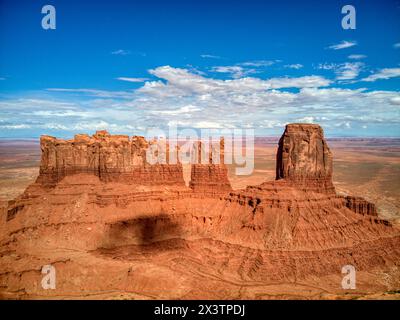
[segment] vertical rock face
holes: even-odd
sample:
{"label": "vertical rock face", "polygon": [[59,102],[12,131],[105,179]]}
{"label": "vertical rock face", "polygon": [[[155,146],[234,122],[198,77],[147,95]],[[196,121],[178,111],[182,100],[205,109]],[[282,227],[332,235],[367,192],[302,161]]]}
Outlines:
{"label": "vertical rock face", "polygon": [[210,143],[209,152],[205,151],[208,147],[204,146],[203,147],[201,142],[194,143],[191,171],[191,176],[190,187],[195,191],[227,192],[226,191],[232,190],[228,177],[228,173],[226,165],[224,163],[224,141],[222,138],[219,143]]}
{"label": "vertical rock face", "polygon": [[277,156],[276,180],[284,179],[295,186],[305,190],[323,193],[336,193],[332,181],[332,155],[324,138],[323,130],[319,125],[311,124],[290,124],[286,126],[284,133],[280,139]]}
{"label": "vertical rock face", "polygon": [[[170,162],[170,144],[163,140],[146,141],[145,137],[135,136],[130,139],[128,135],[111,135],[106,131],[98,131],[92,136],[81,134],[75,135],[74,139],[68,140],[59,139],[49,136],[41,136],[40,143],[42,152],[39,177],[36,182],[46,185],[54,185],[66,176],[82,173],[97,175],[101,181],[146,185],[177,185],[184,186],[182,163]],[[211,150],[205,154],[203,149],[203,160],[201,142],[195,142],[192,155],[194,161],[191,167],[191,178],[190,187],[197,191],[224,192],[231,189],[227,169],[223,162],[224,156],[223,152],[224,144],[223,140],[218,143],[210,143]],[[152,161],[148,161],[148,154],[152,155]],[[176,152],[175,160],[178,159]],[[178,147],[174,146],[177,152]]]}
{"label": "vertical rock face", "polygon": [[50,136],[42,136],[40,142],[42,153],[40,168],[40,173],[37,182],[44,184],[55,184],[67,175],[82,173],[93,174],[97,176],[103,181],[115,181],[127,183],[151,184],[163,184],[168,185],[175,184],[184,185],[182,165],[180,163],[176,164],[168,164],[160,162],[155,164],[149,164],[146,160],[146,150],[152,145],[160,143],[156,141],[149,144],[144,137],[135,136],[131,139],[126,135],[111,135],[106,131],[98,131],[92,136],[81,134],[75,135],[74,139],[70,140],[57,139]]}
{"label": "vertical rock face", "polygon": [[346,195],[345,200],[346,207],[355,212],[363,215],[367,215],[378,216],[377,212],[376,207],[373,203],[369,202],[364,199],[360,197],[351,196],[347,196]]}

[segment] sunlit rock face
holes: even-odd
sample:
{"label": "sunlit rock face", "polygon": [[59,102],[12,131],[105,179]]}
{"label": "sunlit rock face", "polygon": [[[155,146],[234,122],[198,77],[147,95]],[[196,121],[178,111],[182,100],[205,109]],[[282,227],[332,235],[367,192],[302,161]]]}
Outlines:
{"label": "sunlit rock face", "polygon": [[160,141],[146,141],[144,137],[135,136],[130,139],[128,135],[111,135],[106,131],[98,131],[92,136],[81,134],[75,135],[74,139],[70,140],[59,139],[49,136],[41,136],[40,143],[42,154],[38,182],[45,184],[55,184],[66,176],[81,173],[86,173],[98,176],[101,181],[116,181],[125,183],[149,185],[159,184],[164,185],[184,185],[181,164],[169,164],[161,162],[150,165],[146,160],[146,151],[153,144],[159,144],[160,153],[168,154],[168,145]]}
{"label": "sunlit rock face", "polygon": [[311,124],[288,124],[279,142],[277,157],[276,179],[284,179],[290,182],[297,187],[310,191],[329,193],[336,193],[332,181],[332,154],[324,138],[323,130],[319,125]]}

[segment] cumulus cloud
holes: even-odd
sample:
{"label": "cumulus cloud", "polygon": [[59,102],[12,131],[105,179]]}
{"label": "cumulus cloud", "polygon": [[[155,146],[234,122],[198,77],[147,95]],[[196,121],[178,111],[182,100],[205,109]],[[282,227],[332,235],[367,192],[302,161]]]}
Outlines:
{"label": "cumulus cloud", "polygon": [[371,82],[382,79],[388,79],[400,76],[400,68],[384,68],[372,74],[367,77],[362,79],[362,81]]}
{"label": "cumulus cloud", "polygon": [[145,129],[151,127],[165,128],[171,122],[183,127],[200,128],[254,128],[257,133],[280,133],[284,124],[291,122],[316,122],[322,124],[326,132],[341,133],[360,132],[365,125],[371,130],[375,128],[398,128],[400,121],[400,93],[396,91],[372,91],[365,89],[347,89],[330,87],[332,81],[320,76],[311,75],[300,77],[278,77],[265,79],[250,77],[223,80],[195,73],[187,69],[162,66],[148,71],[156,80],[144,82],[139,88],[129,91],[109,91],[90,89],[69,89],[57,88],[45,91],[40,98],[15,97],[0,101],[0,129],[3,135],[8,129],[19,130],[35,130],[41,133],[61,131],[73,134],[77,132],[89,132],[100,129],[107,129],[114,133],[145,134]]}
{"label": "cumulus cloud", "polygon": [[[144,87],[140,88],[138,92],[154,92],[155,88],[159,94],[162,90],[172,94],[201,93],[221,92],[226,90],[243,93],[255,90],[262,90],[288,88],[319,87],[327,86],[332,82],[324,77],[318,76],[288,77],[283,77],[271,78],[264,80],[257,78],[248,77],[244,78],[229,80],[220,80],[204,77],[200,75],[194,74],[185,69],[175,68],[168,66],[164,66],[148,71],[153,75],[157,77],[169,81],[166,83],[159,81],[150,81],[145,83]],[[232,69],[223,69],[219,72],[227,72]],[[237,68],[233,70],[239,71]]]}
{"label": "cumulus cloud", "polygon": [[334,44],[328,47],[329,49],[338,50],[339,50],[352,47],[357,45],[357,42],[355,41],[349,41],[343,40],[343,41],[337,44]]}

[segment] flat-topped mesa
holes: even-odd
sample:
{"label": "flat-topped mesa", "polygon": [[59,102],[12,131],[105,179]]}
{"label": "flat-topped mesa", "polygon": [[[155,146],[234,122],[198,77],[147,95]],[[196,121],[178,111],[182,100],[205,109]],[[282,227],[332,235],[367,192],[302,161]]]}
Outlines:
{"label": "flat-topped mesa", "polygon": [[192,158],[190,187],[194,191],[205,192],[222,193],[233,190],[228,179],[228,171],[226,166],[224,163],[224,139],[220,139],[219,144],[212,141],[208,145],[209,150],[207,150],[207,146],[199,142],[194,143],[193,147]]}
{"label": "flat-topped mesa", "polygon": [[184,186],[183,172],[181,164],[158,164],[150,165],[146,160],[146,150],[153,144],[158,143],[157,141],[147,142],[144,137],[135,136],[131,139],[126,135],[111,135],[106,131],[98,131],[92,136],[81,134],[75,135],[74,139],[68,140],[59,139],[49,136],[41,136],[40,143],[42,153],[41,157],[40,172],[37,182],[43,184],[53,185],[68,175],[82,173],[93,174],[99,177],[103,181],[114,181],[128,183],[147,185],[179,185]]}
{"label": "flat-topped mesa", "polygon": [[277,155],[276,180],[283,179],[287,181],[291,184],[303,190],[322,193],[335,194],[335,189],[332,182],[332,154],[324,138],[323,130],[319,125],[313,124],[288,124],[280,140]]}

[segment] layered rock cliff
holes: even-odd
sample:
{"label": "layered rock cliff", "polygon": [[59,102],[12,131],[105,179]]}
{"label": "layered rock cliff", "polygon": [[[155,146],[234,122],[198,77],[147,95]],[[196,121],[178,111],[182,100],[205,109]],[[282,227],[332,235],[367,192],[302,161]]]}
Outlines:
{"label": "layered rock cliff", "polygon": [[193,150],[193,156],[191,168],[191,175],[190,186],[194,191],[223,193],[232,190],[228,177],[228,171],[224,161],[224,141],[222,138],[219,143],[214,143],[210,142],[206,148],[201,142],[195,142]]}
{"label": "layered rock cliff", "polygon": [[[182,166],[180,163],[174,164],[168,164],[161,161],[155,164],[149,164],[146,160],[146,150],[159,141],[148,142],[142,137],[136,136],[131,139],[125,135],[111,135],[104,131],[99,131],[92,136],[81,134],[77,135],[71,140],[63,140],[48,136],[41,136],[40,143],[42,153],[38,183],[54,185],[66,176],[76,174],[83,173],[96,175],[103,181],[116,181],[126,183],[148,185],[184,185]],[[169,153],[168,144],[161,144],[157,146],[167,157]]]}
{"label": "layered rock cliff", "polygon": [[375,204],[372,203],[367,201],[361,197],[347,196],[346,195],[345,200],[346,207],[355,212],[360,214],[367,215],[378,216],[378,213]]}
{"label": "layered rock cliff", "polygon": [[284,179],[299,188],[309,191],[328,193],[336,193],[332,181],[332,154],[324,138],[323,130],[319,125],[311,124],[288,124],[280,140],[277,155],[276,180]]}

